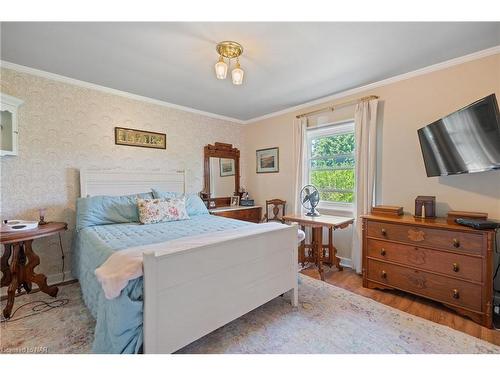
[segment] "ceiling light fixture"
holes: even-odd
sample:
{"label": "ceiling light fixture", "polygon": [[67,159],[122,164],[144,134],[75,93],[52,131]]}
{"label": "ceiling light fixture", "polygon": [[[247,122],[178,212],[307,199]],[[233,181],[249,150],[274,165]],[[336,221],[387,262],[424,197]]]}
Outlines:
{"label": "ceiling light fixture", "polygon": [[[243,48],[241,44],[233,41],[224,41],[217,44],[216,49],[219,55],[219,61],[215,65],[215,71],[217,79],[225,79],[227,75],[227,71],[230,64],[231,59],[236,59],[236,63],[235,68],[231,71],[232,81],[234,85],[241,85],[243,82],[244,72],[240,65],[239,60],[239,56],[241,56],[243,52]],[[227,65],[224,59],[225,57],[228,61]]]}

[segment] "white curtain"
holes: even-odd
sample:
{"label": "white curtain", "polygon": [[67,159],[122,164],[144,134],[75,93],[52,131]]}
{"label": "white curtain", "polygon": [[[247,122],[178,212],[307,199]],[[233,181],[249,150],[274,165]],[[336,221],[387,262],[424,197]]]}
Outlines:
{"label": "white curtain", "polygon": [[355,132],[356,152],[355,201],[354,214],[355,220],[353,233],[352,256],[353,267],[358,273],[362,271],[362,236],[360,215],[369,213],[374,202],[374,194],[376,170],[376,128],[378,99],[372,99],[374,100],[364,101],[356,105],[355,112]]}
{"label": "white curtain", "polygon": [[307,149],[306,138],[306,132],[308,125],[308,120],[305,116],[294,120],[294,152],[295,174],[294,195],[295,211],[294,209],[295,214],[302,214],[302,206],[300,202],[300,192],[303,186],[307,183],[306,166],[307,159],[305,154]]}

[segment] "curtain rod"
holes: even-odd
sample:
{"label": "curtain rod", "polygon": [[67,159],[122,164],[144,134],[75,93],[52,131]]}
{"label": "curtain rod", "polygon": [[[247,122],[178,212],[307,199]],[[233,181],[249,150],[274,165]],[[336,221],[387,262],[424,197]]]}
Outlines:
{"label": "curtain rod", "polygon": [[331,106],[326,107],[313,111],[304,113],[296,116],[296,118],[306,117],[309,116],[325,112],[331,112],[340,107],[342,107],[352,105],[361,102],[374,99],[378,99],[379,97],[375,95],[369,95],[371,96],[366,96],[359,99],[348,101]]}

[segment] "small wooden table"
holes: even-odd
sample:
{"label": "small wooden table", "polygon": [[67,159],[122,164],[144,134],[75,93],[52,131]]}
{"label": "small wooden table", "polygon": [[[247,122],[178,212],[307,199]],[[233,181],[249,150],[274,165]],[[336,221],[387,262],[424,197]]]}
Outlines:
{"label": "small wooden table", "polygon": [[[67,229],[67,223],[61,222],[52,222],[43,225],[39,225],[36,229],[23,231],[18,231],[0,232],[0,243],[4,245],[4,252],[0,260],[1,270],[3,274],[0,282],[1,287],[8,286],[8,293],[7,304],[3,311],[3,316],[7,319],[9,318],[13,307],[16,290],[20,291],[24,288],[28,294],[32,289],[32,282],[36,283],[41,291],[53,297],[57,297],[58,289],[56,286],[48,286],[46,276],[42,274],[38,274],[34,272],[34,268],[40,264],[40,258],[35,253],[32,248],[32,240],[60,233]],[[9,260],[12,254],[12,258],[9,266]]]}
{"label": "small wooden table", "polygon": [[[354,218],[325,215],[315,216],[308,216],[304,214],[302,215],[287,215],[282,218],[288,222],[297,222],[303,231],[307,227],[312,227],[312,240],[311,244],[306,244],[304,240],[299,246],[299,261],[303,264],[307,261],[313,261],[316,265],[322,281],[324,277],[323,263],[328,263],[330,267],[335,265],[337,269],[342,270],[340,260],[337,256],[337,250],[333,242],[333,230],[345,228],[354,222]],[[324,226],[329,229],[329,243],[325,246],[322,242],[322,230]],[[328,248],[328,258],[325,262],[324,249]],[[306,247],[312,251],[312,255],[305,255]]]}

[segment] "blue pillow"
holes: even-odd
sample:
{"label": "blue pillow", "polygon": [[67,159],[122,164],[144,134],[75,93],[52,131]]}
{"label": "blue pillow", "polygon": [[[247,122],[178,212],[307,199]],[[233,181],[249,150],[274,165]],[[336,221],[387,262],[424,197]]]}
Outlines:
{"label": "blue pillow", "polygon": [[[209,213],[202,199],[196,194],[186,194],[186,209],[189,216],[194,216],[206,214],[210,214]],[[158,190],[153,188],[152,190],[154,198],[158,199],[165,198],[172,198],[181,196],[182,194],[174,192],[166,192]]]}
{"label": "blue pillow", "polygon": [[120,223],[139,222],[139,218],[136,198],[153,199],[153,193],[142,193],[133,195],[121,196],[95,196],[77,199],[76,229],[80,230],[86,227],[108,224]]}

